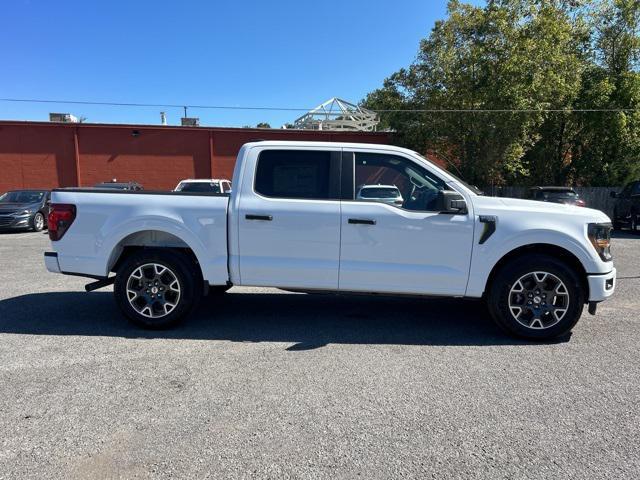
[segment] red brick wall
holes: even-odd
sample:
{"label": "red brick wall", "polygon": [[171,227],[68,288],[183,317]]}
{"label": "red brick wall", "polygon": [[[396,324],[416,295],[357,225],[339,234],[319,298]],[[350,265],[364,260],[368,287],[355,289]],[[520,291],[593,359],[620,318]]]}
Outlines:
{"label": "red brick wall", "polygon": [[68,129],[64,130],[41,127],[37,125],[4,125],[0,123],[0,192],[13,188],[52,188],[60,186],[72,186],[76,184],[73,130]]}
{"label": "red brick wall", "polygon": [[31,188],[51,188],[77,185],[76,158],[74,135],[77,134],[80,186],[89,186],[115,178],[120,181],[137,181],[147,189],[172,189],[183,178],[231,178],[237,153],[242,144],[257,139],[269,140],[280,139],[360,142],[367,143],[390,143],[389,133],[348,133],[282,130],[164,127],[125,125],[66,124],[30,122],[13,122],[1,121],[0,126],[0,193],[10,189]]}
{"label": "red brick wall", "polygon": [[209,132],[148,129],[142,128],[137,129],[137,136],[133,136],[132,129],[110,128],[80,129],[78,136],[81,182],[84,187],[115,178],[119,181],[137,181],[147,188],[160,189],[173,189],[181,178],[207,178],[210,173],[209,148]]}

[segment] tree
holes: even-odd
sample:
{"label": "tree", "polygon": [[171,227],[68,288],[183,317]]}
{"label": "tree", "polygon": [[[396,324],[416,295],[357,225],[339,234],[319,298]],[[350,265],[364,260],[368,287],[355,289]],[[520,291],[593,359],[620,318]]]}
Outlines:
{"label": "tree", "polygon": [[261,122],[256,125],[256,128],[263,128],[270,129],[271,127],[269,123],[265,122]]}
{"label": "tree", "polygon": [[[573,108],[599,108],[603,105],[634,106],[639,92],[636,72],[632,70],[638,57],[638,0],[569,1],[557,0],[489,0],[483,8],[454,1],[448,3],[448,19],[437,22],[429,36],[421,42],[416,62],[387,78],[381,88],[370,93],[362,103],[373,110],[397,110],[382,114],[382,125],[398,132],[397,142],[419,151],[432,150],[455,161],[466,178],[476,184],[594,182],[598,178],[591,167],[592,159],[603,165],[605,155],[613,155],[615,166],[605,167],[607,179],[619,179],[635,169],[628,166],[637,152],[638,124],[637,111],[616,115],[610,128],[611,115],[574,113]],[[612,98],[609,84],[614,85],[616,94]],[[408,109],[423,110],[419,112],[397,111]]]}
{"label": "tree", "polygon": [[637,71],[640,42],[638,31],[640,20],[640,1],[612,0],[601,3],[592,16],[595,49],[593,62],[584,75],[582,92],[576,105],[585,108],[608,109],[612,111],[586,113],[576,120],[580,132],[575,140],[574,149],[578,171],[585,181],[594,185],[610,185],[622,183],[640,176],[640,110],[640,75]]}

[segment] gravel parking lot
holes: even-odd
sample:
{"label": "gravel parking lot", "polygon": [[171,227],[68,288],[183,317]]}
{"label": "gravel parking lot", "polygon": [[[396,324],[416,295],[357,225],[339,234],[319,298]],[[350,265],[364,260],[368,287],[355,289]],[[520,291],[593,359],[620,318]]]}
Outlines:
{"label": "gravel parking lot", "polygon": [[237,288],[222,297],[205,300],[196,315],[177,330],[150,333],[131,326],[119,315],[109,289],[84,294],[85,279],[49,274],[44,270],[42,252],[49,247],[46,233],[1,234],[0,240],[0,478],[390,478],[640,478],[640,236],[619,235],[612,244],[620,279],[615,297],[600,306],[597,316],[584,315],[571,336],[549,345],[515,341],[498,332],[477,302],[294,294],[271,289]]}

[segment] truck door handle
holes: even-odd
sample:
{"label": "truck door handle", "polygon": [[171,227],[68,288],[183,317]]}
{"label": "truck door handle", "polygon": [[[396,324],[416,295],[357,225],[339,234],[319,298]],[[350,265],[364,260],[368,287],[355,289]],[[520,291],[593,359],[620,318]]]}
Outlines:
{"label": "truck door handle", "polygon": [[257,220],[268,221],[272,221],[273,217],[270,215],[262,215],[248,214],[244,217],[248,220]]}
{"label": "truck door handle", "polygon": [[375,220],[367,219],[361,219],[349,218],[348,221],[349,224],[354,224],[371,225],[375,225],[376,221]]}

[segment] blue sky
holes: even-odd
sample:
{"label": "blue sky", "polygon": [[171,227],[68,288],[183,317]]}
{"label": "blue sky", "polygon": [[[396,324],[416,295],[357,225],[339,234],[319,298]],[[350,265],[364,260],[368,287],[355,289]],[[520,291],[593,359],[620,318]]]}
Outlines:
{"label": "blue sky", "polygon": [[[356,102],[382,83],[383,78],[414,60],[420,39],[429,34],[435,20],[445,17],[446,0],[416,0],[380,1],[369,0],[277,1],[122,1],[13,0],[3,2],[0,12],[0,97],[152,103],[251,106],[312,107],[333,96]],[[49,111],[63,111],[86,117],[89,122],[158,124],[160,108],[148,108],[60,105],[43,105],[0,102],[0,119],[47,120]],[[299,116],[298,112],[193,110],[188,115],[200,117],[203,125],[243,126],[265,121],[276,127]],[[166,109],[169,124],[178,124],[182,109]]]}

